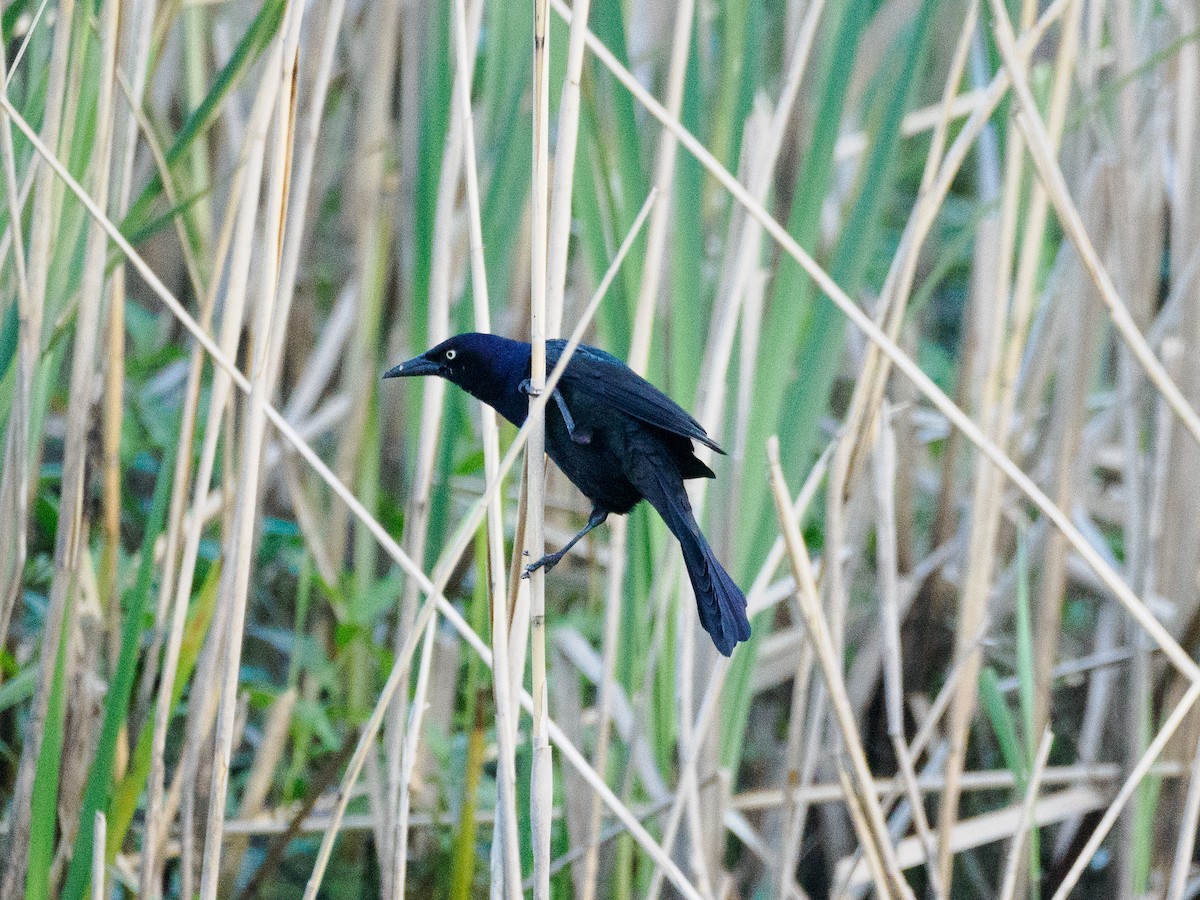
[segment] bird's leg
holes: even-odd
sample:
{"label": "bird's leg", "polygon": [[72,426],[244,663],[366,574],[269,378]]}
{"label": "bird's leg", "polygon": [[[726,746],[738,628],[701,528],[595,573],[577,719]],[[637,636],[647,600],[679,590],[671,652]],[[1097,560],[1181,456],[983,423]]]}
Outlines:
{"label": "bird's leg", "polygon": [[608,516],[608,511],[596,505],[592,511],[591,515],[585,527],[557,552],[545,555],[540,559],[526,567],[523,577],[528,577],[530,573],[544,566],[546,572],[550,571],[575,544],[592,530],[602,524]]}
{"label": "bird's leg", "polygon": [[[552,395],[557,405],[567,430],[570,440],[575,443],[583,445],[590,444],[592,437],[591,432],[576,427],[575,422],[567,406],[565,399],[560,391],[556,388]],[[525,379],[517,386],[520,393],[529,394],[533,393],[530,379]]]}

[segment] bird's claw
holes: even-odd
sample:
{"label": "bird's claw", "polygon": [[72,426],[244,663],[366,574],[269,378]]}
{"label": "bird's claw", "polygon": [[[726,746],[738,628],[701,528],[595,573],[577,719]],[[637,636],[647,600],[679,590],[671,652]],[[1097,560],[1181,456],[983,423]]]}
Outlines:
{"label": "bird's claw", "polygon": [[530,395],[534,394],[531,379],[523,379],[518,385],[517,388],[519,392],[526,395]]}
{"label": "bird's claw", "polygon": [[540,569],[544,569],[544,572],[548,574],[559,561],[555,554],[548,554],[540,559],[525,566],[521,578],[528,579],[532,573]]}

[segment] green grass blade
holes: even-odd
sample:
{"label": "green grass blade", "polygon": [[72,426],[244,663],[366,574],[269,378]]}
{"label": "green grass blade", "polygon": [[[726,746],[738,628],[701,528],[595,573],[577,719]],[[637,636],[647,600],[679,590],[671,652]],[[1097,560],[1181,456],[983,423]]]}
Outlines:
{"label": "green grass blade", "polygon": [[[64,737],[66,703],[65,666],[69,638],[60,641],[54,672],[42,746],[36,765],[33,792],[31,797],[32,811],[30,825],[26,883],[26,900],[39,900],[50,896],[50,872],[55,849],[55,832],[57,820],[60,768]],[[70,635],[72,612],[70,603],[62,625],[64,638]]]}

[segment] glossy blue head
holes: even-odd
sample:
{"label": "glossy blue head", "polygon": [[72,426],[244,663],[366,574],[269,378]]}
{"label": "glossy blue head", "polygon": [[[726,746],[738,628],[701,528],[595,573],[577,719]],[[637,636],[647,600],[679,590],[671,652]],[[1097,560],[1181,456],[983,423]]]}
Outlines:
{"label": "glossy blue head", "polygon": [[530,376],[530,344],[490,334],[465,333],[450,338],[419,356],[398,365],[384,373],[383,378],[428,376],[432,375],[444,378],[491,406],[516,425],[522,424],[527,413],[528,397],[519,390],[520,383]]}

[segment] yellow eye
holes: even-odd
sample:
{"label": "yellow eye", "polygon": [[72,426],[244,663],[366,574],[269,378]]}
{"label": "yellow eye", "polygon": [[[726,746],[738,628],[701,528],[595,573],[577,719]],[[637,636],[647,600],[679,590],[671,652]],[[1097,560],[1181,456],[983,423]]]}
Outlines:
{"label": "yellow eye", "polygon": [[449,361],[454,360],[457,355],[457,351],[454,349],[448,349],[445,354],[445,358]]}

